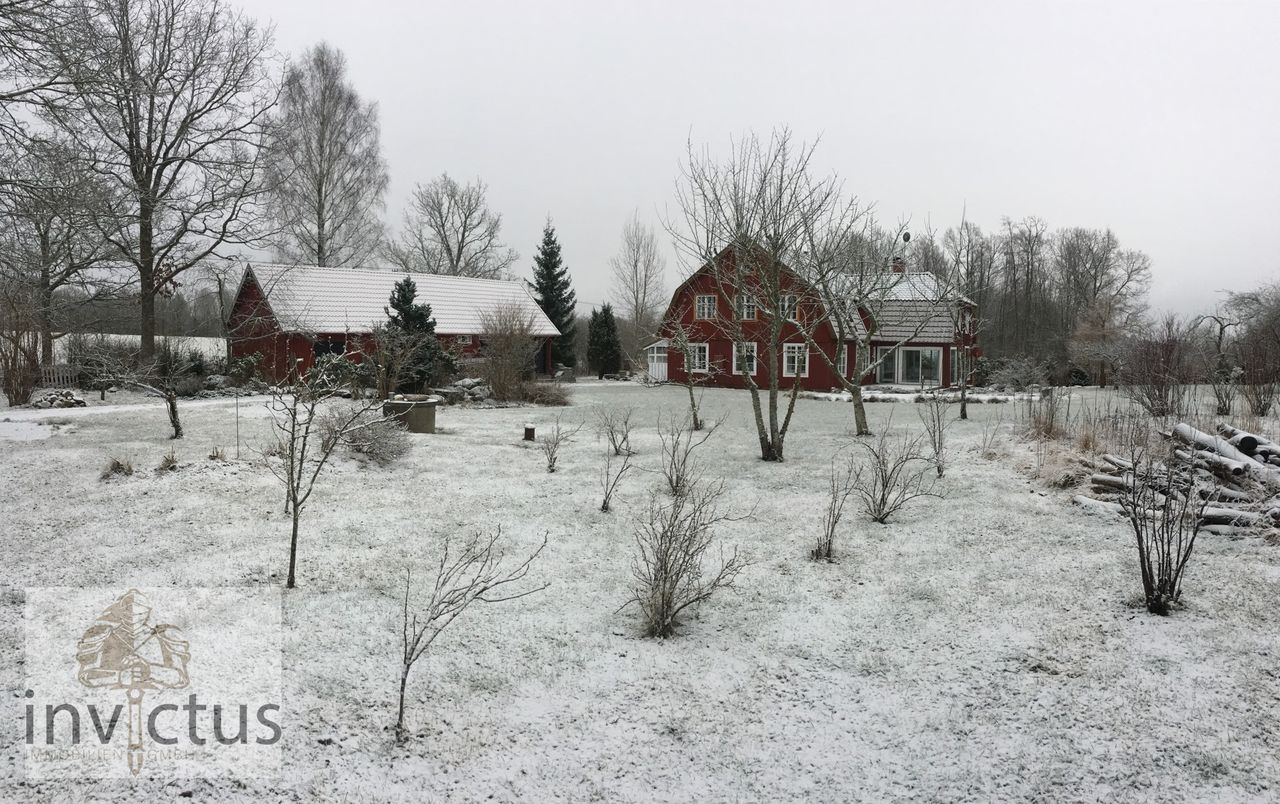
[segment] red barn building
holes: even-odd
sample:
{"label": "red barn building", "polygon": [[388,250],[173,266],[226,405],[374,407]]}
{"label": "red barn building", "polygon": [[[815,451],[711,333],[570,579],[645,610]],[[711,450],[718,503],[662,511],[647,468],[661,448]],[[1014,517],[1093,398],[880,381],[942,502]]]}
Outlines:
{"label": "red barn building", "polygon": [[[387,322],[386,307],[395,284],[407,275],[397,271],[269,264],[247,265],[231,309],[228,324],[233,359],[253,354],[262,355],[261,369],[265,376],[280,382],[297,360],[304,371],[312,367],[318,354],[346,352],[356,354],[371,351],[373,327]],[[416,302],[430,305],[440,343],[463,358],[477,355],[482,345],[485,313],[512,307],[526,313],[533,324],[533,335],[543,340],[536,369],[544,373],[549,365],[551,340],[560,334],[521,282],[411,273],[417,288]]]}
{"label": "red barn building", "polygon": [[[978,355],[973,325],[976,307],[965,297],[947,293],[933,274],[909,271],[899,259],[868,296],[875,298],[874,311],[861,306],[853,322],[858,328],[837,345],[837,332],[826,312],[827,300],[801,277],[784,267],[776,284],[782,316],[776,370],[783,386],[798,381],[805,390],[828,391],[841,386],[836,374],[814,350],[820,348],[846,377],[856,376],[857,342],[871,332],[869,343],[874,357],[886,357],[873,375],[863,378],[862,384],[906,385],[923,388],[946,387],[957,383],[962,354]],[[762,387],[766,382],[765,361],[772,319],[766,304],[750,291],[743,293],[733,286],[744,275],[751,288],[750,276],[735,271],[733,250],[727,248],[682,283],[674,293],[660,329],[662,339],[647,348],[648,371],[655,379],[682,382],[691,374],[708,386],[745,388],[747,373]],[[693,366],[685,366],[684,352],[671,344],[678,334],[687,341]],[[801,327],[811,333],[807,342]],[[740,325],[742,338],[735,337]]]}

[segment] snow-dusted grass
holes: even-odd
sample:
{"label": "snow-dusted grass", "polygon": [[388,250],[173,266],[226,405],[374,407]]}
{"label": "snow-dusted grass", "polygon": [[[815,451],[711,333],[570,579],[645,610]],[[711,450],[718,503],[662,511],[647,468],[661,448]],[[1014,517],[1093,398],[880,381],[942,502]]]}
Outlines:
{"label": "snow-dusted grass", "polygon": [[[723,526],[720,538],[753,556],[736,592],[714,596],[666,643],[639,638],[637,612],[615,610],[628,598],[633,522],[659,484],[657,420],[681,413],[683,389],[587,382],[574,387],[569,409],[440,409],[438,435],[415,435],[409,456],[386,470],[341,460],[321,481],[302,523],[298,588],[285,595],[285,776],[239,787],[202,780],[85,783],[23,782],[19,699],[7,693],[0,759],[0,799],[168,799],[187,789],[198,799],[734,801],[971,800],[1268,800],[1280,790],[1279,552],[1256,540],[1201,539],[1184,585],[1187,606],[1167,619],[1144,613],[1130,535],[1121,522],[1086,513],[1012,467],[1033,449],[1004,436],[1007,457],[991,462],[976,455],[983,421],[1009,405],[974,405],[970,421],[953,423],[944,501],[923,500],[883,527],[850,513],[836,541],[836,564],[806,558],[820,524],[830,455],[850,438],[850,406],[800,400],[781,466],[759,462],[747,393],[709,389],[703,403],[707,418],[728,417],[699,453],[710,476],[725,478],[728,505],[755,518]],[[235,453],[232,401],[184,405],[185,441],[170,442],[163,405],[6,413],[13,419],[75,419],[43,440],[0,443],[0,536],[6,588],[0,600],[0,666],[7,689],[20,689],[22,586],[246,586],[284,583],[288,527],[279,484],[244,445],[241,461],[208,461],[215,445]],[[530,577],[550,589],[513,603],[469,611],[410,678],[409,745],[396,747],[391,730],[398,677],[399,591],[406,563],[422,578],[446,537],[499,527],[513,557],[550,538]],[[607,445],[588,426],[563,448],[553,475],[536,445],[521,441],[523,426],[590,421],[594,404],[636,406],[636,472],[625,479],[609,514],[600,513],[599,475]],[[243,444],[261,443],[267,431],[262,405],[241,401]],[[920,427],[915,416],[898,405],[868,406],[872,426]],[[108,455],[133,459],[132,478],[97,479]],[[181,468],[161,473],[154,468],[172,446]]]}

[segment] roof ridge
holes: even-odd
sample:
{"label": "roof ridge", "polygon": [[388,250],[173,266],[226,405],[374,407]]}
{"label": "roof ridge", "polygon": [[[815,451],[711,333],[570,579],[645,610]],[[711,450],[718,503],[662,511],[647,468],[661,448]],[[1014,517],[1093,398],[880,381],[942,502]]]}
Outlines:
{"label": "roof ridge", "polygon": [[249,262],[248,266],[256,268],[271,268],[310,272],[314,271],[338,273],[360,273],[382,275],[398,275],[414,277],[423,276],[438,280],[489,283],[525,286],[525,280],[517,278],[502,279],[443,274],[420,271],[411,271],[393,267],[379,268],[336,266],[325,266],[269,262]]}

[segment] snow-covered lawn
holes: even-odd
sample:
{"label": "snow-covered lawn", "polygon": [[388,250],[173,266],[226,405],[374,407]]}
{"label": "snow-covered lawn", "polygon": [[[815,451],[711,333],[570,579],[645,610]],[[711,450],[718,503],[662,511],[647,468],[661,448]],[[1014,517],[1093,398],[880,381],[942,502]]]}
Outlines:
{"label": "snow-covered lawn", "polygon": [[[1280,551],[1257,540],[1201,539],[1185,585],[1186,607],[1167,619],[1144,613],[1129,534],[1121,522],[1088,514],[1012,468],[1019,456],[990,462],[976,454],[983,421],[1011,405],[973,405],[971,421],[954,423],[945,500],[916,503],[886,527],[851,512],[839,535],[837,564],[810,562],[830,456],[849,439],[849,405],[799,400],[783,465],[760,463],[746,391],[708,390],[703,406],[726,423],[699,452],[709,476],[725,478],[730,508],[755,517],[721,527],[722,545],[744,549],[754,559],[733,593],[720,593],[686,619],[679,636],[666,642],[639,639],[636,611],[619,610],[631,584],[632,525],[661,479],[652,470],[628,476],[610,514],[598,513],[604,445],[586,429],[562,452],[559,471],[547,475],[540,452],[521,441],[522,425],[584,420],[596,404],[637,407],[639,466],[657,468],[657,419],[682,414],[683,389],[582,382],[565,409],[441,409],[435,436],[415,436],[410,456],[385,470],[343,460],[323,477],[302,526],[298,588],[285,594],[284,776],[248,783],[158,779],[75,784],[24,780],[20,704],[24,586],[282,586],[289,534],[280,485],[249,449],[267,434],[262,402],[241,404],[242,461],[210,461],[214,446],[235,456],[235,412],[230,399],[183,406],[186,440],[170,443],[161,403],[92,413],[3,411],[14,420],[75,420],[40,439],[0,439],[0,544],[6,588],[0,600],[0,667],[6,689],[0,751],[0,800],[169,800],[188,790],[199,800],[934,801],[1271,800],[1280,795]],[[423,578],[444,538],[500,527],[511,554],[524,554],[549,535],[532,574],[551,588],[518,601],[470,610],[413,671],[409,722],[415,738],[402,748],[391,739],[400,647],[399,595],[406,564]],[[872,426],[920,427],[904,405],[869,405]],[[132,458],[134,477],[98,480],[108,456]],[[154,469],[172,446],[182,466],[173,473]],[[1011,453],[1030,449],[1007,437]]]}

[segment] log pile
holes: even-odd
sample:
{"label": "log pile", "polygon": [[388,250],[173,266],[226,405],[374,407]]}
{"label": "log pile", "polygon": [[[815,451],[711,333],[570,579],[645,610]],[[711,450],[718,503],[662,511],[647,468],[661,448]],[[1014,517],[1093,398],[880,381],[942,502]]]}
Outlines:
{"label": "log pile", "polygon": [[1280,445],[1264,437],[1224,424],[1218,426],[1216,434],[1204,432],[1182,422],[1163,435],[1171,444],[1167,462],[1155,461],[1136,470],[1131,459],[1106,453],[1098,459],[1081,459],[1089,471],[1090,494],[1077,494],[1073,501],[1091,510],[1127,515],[1123,504],[1134,483],[1145,484],[1154,503],[1159,505],[1167,494],[1183,499],[1186,494],[1195,494],[1195,503],[1189,508],[1198,512],[1198,531],[1217,535],[1280,534]]}

